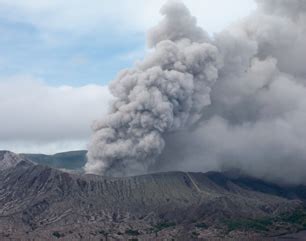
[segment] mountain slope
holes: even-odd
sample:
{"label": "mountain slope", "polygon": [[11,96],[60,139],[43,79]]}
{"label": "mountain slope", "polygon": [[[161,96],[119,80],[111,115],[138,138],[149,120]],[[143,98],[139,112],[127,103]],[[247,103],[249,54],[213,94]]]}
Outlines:
{"label": "mountain slope", "polygon": [[[46,166],[36,165],[25,159],[14,164],[11,168],[0,170],[0,230],[4,230],[0,235],[0,240],[24,238],[38,240],[51,240],[61,238],[65,240],[79,240],[81,236],[86,240],[98,240],[108,237],[108,240],[126,240],[137,236],[137,240],[171,240],[171,236],[177,240],[200,240],[201,235],[208,237],[212,240],[221,234],[228,238],[229,220],[258,220],[276,218],[284,214],[290,214],[302,209],[306,187],[282,187],[247,177],[233,177],[226,174],[211,172],[206,174],[178,172],[151,174],[141,176],[121,178],[109,178],[92,175],[69,174]],[[3,154],[6,158],[0,158],[0,162],[7,162],[7,154]]]}
{"label": "mountain slope", "polygon": [[86,161],[86,157],[87,151],[83,150],[79,150],[81,151],[74,151],[59,153],[53,155],[35,154],[20,154],[20,156],[31,160],[38,164],[43,165],[44,165],[56,168],[72,170],[81,170],[84,165],[85,165]]}
{"label": "mountain slope", "polygon": [[0,171],[3,171],[8,169],[13,168],[19,163],[25,161],[23,162],[27,162],[33,164],[33,163],[26,158],[11,152],[7,151],[0,151]]}

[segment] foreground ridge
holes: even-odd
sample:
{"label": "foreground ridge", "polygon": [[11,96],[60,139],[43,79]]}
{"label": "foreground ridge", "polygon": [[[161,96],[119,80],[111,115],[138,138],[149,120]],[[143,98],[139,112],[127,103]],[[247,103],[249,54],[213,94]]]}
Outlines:
{"label": "foreground ridge", "polygon": [[203,239],[218,240],[223,237],[224,240],[238,240],[245,235],[263,240],[264,236],[278,235],[285,232],[293,232],[303,228],[303,215],[297,223],[284,222],[285,218],[296,213],[303,214],[303,208],[306,197],[306,188],[302,186],[296,187],[285,187],[244,176],[235,176],[216,172],[202,173],[178,172],[158,173],[132,177],[114,178],[93,175],[73,174],[36,164],[17,155],[9,152],[0,152],[0,166],[4,163],[15,163],[8,168],[0,169],[0,240],[56,240],[60,237],[64,240],[106,240],[128,240],[133,238],[139,240],[199,240]]}

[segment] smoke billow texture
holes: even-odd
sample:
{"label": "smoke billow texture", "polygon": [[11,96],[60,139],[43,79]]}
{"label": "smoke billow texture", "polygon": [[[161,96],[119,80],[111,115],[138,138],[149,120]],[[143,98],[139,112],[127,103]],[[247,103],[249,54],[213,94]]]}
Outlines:
{"label": "smoke billow texture", "polygon": [[258,9],[248,17],[211,38],[200,28],[196,26],[196,22],[182,3],[170,2],[163,7],[164,20],[149,33],[149,45],[154,48],[153,53],[132,70],[123,71],[111,86],[112,93],[117,98],[108,117],[95,124],[93,136],[89,151],[89,160],[86,166],[86,171],[108,175],[129,175],[157,171],[175,170],[196,171],[239,169],[247,174],[270,180],[291,183],[306,183],[306,11],[306,0],[257,0]]}
{"label": "smoke billow texture", "polygon": [[110,86],[111,92],[117,99],[113,105],[110,113],[104,120],[97,122],[93,128],[95,132],[90,146],[86,168],[88,172],[100,173],[117,176],[145,173],[155,161],[162,152],[165,146],[163,133],[172,132],[191,125],[199,119],[204,108],[210,104],[210,95],[211,87],[218,77],[219,55],[216,47],[208,43],[208,39],[206,33],[196,25],[196,20],[190,14],[187,8],[181,3],[168,2],[161,11],[165,16],[164,21],[149,33],[149,45],[155,48],[153,53],[146,58],[133,69],[122,71],[118,77]]}

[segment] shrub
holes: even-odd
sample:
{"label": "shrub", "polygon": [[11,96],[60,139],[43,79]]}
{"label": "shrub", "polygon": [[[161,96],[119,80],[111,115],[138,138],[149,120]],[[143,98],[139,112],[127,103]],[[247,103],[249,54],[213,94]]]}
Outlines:
{"label": "shrub", "polygon": [[162,230],[167,228],[176,226],[177,225],[173,222],[161,222],[163,223],[159,223],[154,226],[154,229],[158,231]]}
{"label": "shrub", "polygon": [[195,227],[200,228],[202,228],[207,229],[208,227],[209,226],[204,223],[199,223],[195,225]]}
{"label": "shrub", "polygon": [[125,232],[127,235],[136,236],[140,235],[140,232],[137,230],[127,229]]}
{"label": "shrub", "polygon": [[242,219],[238,220],[230,220],[226,222],[227,226],[229,232],[235,230],[242,230],[246,231],[250,230],[259,231],[268,231],[270,226],[273,224],[272,220],[268,219],[260,219],[256,220],[250,219]]}
{"label": "shrub", "polygon": [[51,234],[55,237],[58,238],[64,237],[65,235],[58,232],[59,231],[55,231]]}

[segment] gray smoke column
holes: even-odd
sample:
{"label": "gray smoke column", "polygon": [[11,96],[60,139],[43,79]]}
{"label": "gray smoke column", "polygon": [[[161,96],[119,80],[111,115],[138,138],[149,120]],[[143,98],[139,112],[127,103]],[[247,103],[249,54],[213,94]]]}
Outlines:
{"label": "gray smoke column", "polygon": [[200,171],[237,169],[249,175],[269,180],[287,183],[306,183],[306,20],[306,0],[257,0],[258,8],[244,19],[230,26],[210,39],[201,28],[197,27],[196,21],[181,2],[169,2],[161,9],[165,19],[149,33],[149,45],[153,48],[152,53],[133,69],[123,71],[111,85],[111,90],[116,99],[107,118],[95,124],[86,167],[86,171],[111,175],[128,175],[150,172],[179,170],[186,171]]}
{"label": "gray smoke column", "polygon": [[257,0],[258,9],[249,16],[231,26],[215,36],[212,42],[218,49],[223,61],[223,65],[219,72],[219,76],[211,91],[211,105],[203,110],[202,118],[193,129],[174,133],[167,133],[164,137],[166,147],[156,163],[154,171],[176,170],[193,171],[200,171],[238,169],[246,174],[269,180],[294,184],[301,183],[306,184],[306,51],[306,0]]}
{"label": "gray smoke column", "polygon": [[169,2],[160,10],[165,19],[156,27],[150,31],[148,41],[149,45],[154,51],[134,68],[122,71],[117,78],[110,85],[111,94],[116,98],[108,115],[105,119],[96,122],[93,127],[94,133],[89,148],[88,161],[85,167],[86,172],[115,176],[120,176],[146,173],[155,163],[158,157],[162,153],[165,146],[163,135],[184,129],[194,124],[202,118],[203,110],[211,103],[210,98],[211,89],[218,77],[218,70],[221,66],[217,48],[211,44],[205,32],[196,25],[196,20],[181,2]]}

